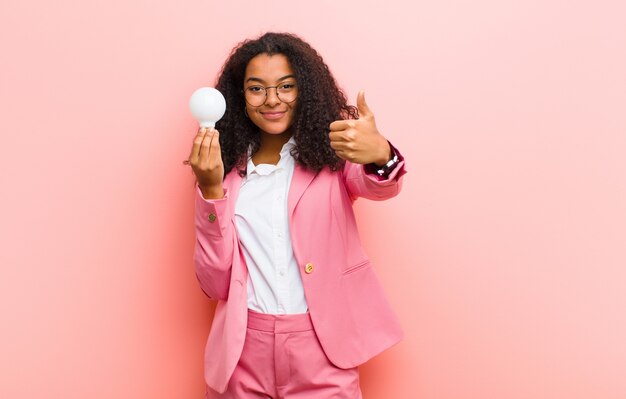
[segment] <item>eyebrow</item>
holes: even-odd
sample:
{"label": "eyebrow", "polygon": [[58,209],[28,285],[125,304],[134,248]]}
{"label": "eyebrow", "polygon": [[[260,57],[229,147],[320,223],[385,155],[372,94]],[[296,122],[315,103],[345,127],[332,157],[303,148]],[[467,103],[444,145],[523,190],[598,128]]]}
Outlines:
{"label": "eyebrow", "polygon": [[[250,77],[244,82],[246,83],[250,81],[254,81],[262,83],[266,83],[263,79],[255,77]],[[290,78],[295,78],[295,75],[291,74],[282,77],[277,80],[277,82]]]}

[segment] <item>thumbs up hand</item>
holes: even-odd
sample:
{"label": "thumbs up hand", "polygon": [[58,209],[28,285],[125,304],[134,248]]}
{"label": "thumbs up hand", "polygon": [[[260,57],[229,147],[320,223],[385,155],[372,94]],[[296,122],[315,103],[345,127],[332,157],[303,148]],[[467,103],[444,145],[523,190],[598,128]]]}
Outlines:
{"label": "thumbs up hand", "polygon": [[388,162],[391,158],[391,149],[389,143],[380,133],[375,125],[374,115],[366,103],[364,93],[364,91],[360,91],[357,97],[357,107],[359,111],[359,119],[353,120],[341,120],[335,121],[330,124],[330,146],[336,153],[338,157],[351,162],[361,164],[365,164],[374,163],[381,166]]}

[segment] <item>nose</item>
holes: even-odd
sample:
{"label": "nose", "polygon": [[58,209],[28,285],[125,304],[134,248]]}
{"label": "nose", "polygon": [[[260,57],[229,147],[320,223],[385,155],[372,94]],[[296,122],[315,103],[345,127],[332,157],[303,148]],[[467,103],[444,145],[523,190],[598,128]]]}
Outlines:
{"label": "nose", "polygon": [[276,87],[272,87],[270,88],[266,88],[266,99],[265,104],[272,107],[278,105],[281,101],[278,96],[277,88]]}

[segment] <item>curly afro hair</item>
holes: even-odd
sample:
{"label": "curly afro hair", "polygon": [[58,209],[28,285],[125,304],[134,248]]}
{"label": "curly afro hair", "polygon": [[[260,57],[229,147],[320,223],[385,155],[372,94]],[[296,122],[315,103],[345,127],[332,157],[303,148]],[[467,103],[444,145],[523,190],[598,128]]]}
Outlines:
{"label": "curly afro hair", "polygon": [[245,102],[243,91],[245,71],[250,60],[260,54],[281,54],[286,56],[295,75],[298,86],[298,96],[292,128],[296,145],[292,154],[299,165],[317,172],[325,167],[336,172],[344,163],[330,147],[329,126],[331,122],[341,119],[358,119],[358,109],[348,104],[345,96],[320,55],[305,41],[293,34],[268,32],[256,39],[248,39],[238,44],[233,50],[223,66],[215,87],[225,96],[227,108],[224,116],[216,125],[216,129],[220,131],[220,142],[225,175],[236,167],[241,175],[245,175],[248,150],[251,146],[253,154],[259,149],[260,143],[259,128],[244,114]]}

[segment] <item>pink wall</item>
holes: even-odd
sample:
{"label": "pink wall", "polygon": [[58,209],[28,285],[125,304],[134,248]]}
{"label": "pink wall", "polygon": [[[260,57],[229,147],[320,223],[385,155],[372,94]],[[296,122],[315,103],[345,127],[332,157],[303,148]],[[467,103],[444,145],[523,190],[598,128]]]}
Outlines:
{"label": "pink wall", "polygon": [[405,341],[362,368],[365,398],[482,399],[626,398],[626,251],[626,39],[623,1],[540,1],[452,0],[422,3],[391,1],[246,2],[184,1],[6,1],[0,4],[0,108],[1,116],[0,299],[0,398],[200,398],[203,392],[202,355],[212,308],[197,286],[192,265],[192,174],[180,162],[186,158],[196,126],[186,107],[194,88],[210,84],[232,45],[244,38],[272,29],[298,32],[322,53],[352,100],[363,87],[382,131],[407,155],[409,166],[403,196],[385,203],[359,202],[357,208],[365,243],[407,332]]}

